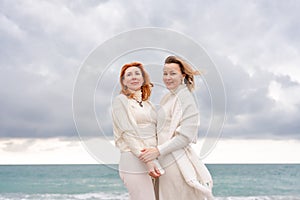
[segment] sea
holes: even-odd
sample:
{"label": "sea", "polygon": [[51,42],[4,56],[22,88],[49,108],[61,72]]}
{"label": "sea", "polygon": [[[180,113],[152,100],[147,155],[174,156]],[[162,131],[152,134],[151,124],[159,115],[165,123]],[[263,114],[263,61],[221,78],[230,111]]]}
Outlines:
{"label": "sea", "polygon": [[[125,200],[129,198],[127,191],[119,177],[117,169],[118,165],[102,165],[97,165],[0,165],[0,200]],[[213,193],[216,200],[300,200],[300,164],[208,164],[207,166],[211,173],[214,181]]]}

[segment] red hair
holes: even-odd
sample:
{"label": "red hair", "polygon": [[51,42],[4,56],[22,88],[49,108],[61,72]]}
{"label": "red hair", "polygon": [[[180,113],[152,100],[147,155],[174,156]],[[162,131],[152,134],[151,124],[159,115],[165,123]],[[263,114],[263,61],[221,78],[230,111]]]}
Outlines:
{"label": "red hair", "polygon": [[137,62],[134,62],[126,64],[122,67],[120,74],[121,93],[125,95],[129,98],[133,98],[133,93],[126,89],[123,83],[124,75],[126,70],[131,67],[137,67],[141,70],[144,81],[143,85],[141,86],[142,96],[142,100],[145,101],[149,98],[151,94],[151,90],[153,86],[154,85],[150,82],[150,78],[148,74],[145,70],[142,64],[142,63]]}

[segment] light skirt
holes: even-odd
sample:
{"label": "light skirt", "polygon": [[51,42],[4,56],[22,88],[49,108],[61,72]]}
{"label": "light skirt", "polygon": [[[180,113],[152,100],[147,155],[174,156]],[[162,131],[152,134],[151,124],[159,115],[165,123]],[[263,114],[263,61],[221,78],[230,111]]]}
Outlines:
{"label": "light skirt", "polygon": [[159,158],[159,163],[163,166],[165,170],[165,174],[159,177],[159,200],[181,200],[185,199],[192,200],[203,200],[205,199],[201,193],[199,191],[192,187],[187,184],[182,175],[172,155],[168,153],[168,155]]}
{"label": "light skirt", "polygon": [[121,155],[119,165],[119,174],[124,184],[128,191],[130,200],[155,200],[155,194],[152,179],[148,174],[148,172],[145,164],[141,161],[133,154],[130,152],[122,152]]}

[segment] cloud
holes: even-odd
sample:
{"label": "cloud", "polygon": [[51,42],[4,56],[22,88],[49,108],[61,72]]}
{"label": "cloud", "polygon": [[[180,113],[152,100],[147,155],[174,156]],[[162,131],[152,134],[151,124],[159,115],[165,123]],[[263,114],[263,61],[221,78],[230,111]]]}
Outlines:
{"label": "cloud", "polygon": [[26,152],[30,147],[30,146],[34,145],[35,141],[33,140],[27,140],[23,141],[7,141],[3,143],[4,147],[1,149],[7,152]]}
{"label": "cloud", "polygon": [[[104,149],[102,145],[98,145],[100,152],[105,152],[105,154],[95,155],[85,150],[80,142],[76,139],[67,137],[69,138],[30,139],[8,139],[0,140],[0,164],[4,165],[19,164],[97,164],[101,163],[110,164],[117,164],[119,161],[120,152],[116,147],[111,147],[114,149]],[[210,154],[202,160],[205,163],[255,163],[300,163],[298,153],[300,149],[299,140],[248,140],[226,139],[222,139]],[[202,146],[200,140],[197,145],[193,145],[194,150],[199,153]]]}
{"label": "cloud", "polygon": [[15,164],[98,164],[95,159],[92,158],[83,148],[78,139],[69,137],[67,138],[30,139],[26,139],[22,138],[14,139],[9,138],[0,140],[0,152],[1,156],[0,160],[0,164],[8,165]]}
{"label": "cloud", "polygon": [[[298,122],[300,118],[299,106],[300,60],[299,51],[300,41],[298,36],[300,29],[298,24],[300,4],[294,1],[277,2],[261,1],[219,1],[215,2],[195,1],[174,3],[170,1],[157,2],[147,1],[132,2],[118,1],[16,1],[5,1],[0,2],[0,111],[0,137],[38,137],[77,136],[72,117],[72,90],[80,65],[92,50],[106,40],[121,32],[140,27],[151,26],[167,28],[182,32],[203,45],[220,70],[225,86],[228,99],[227,119],[223,132],[223,137],[236,138],[300,138]],[[210,106],[209,95],[205,89],[199,92],[202,122],[201,131],[205,130],[209,121]],[[111,135],[111,118],[103,116],[102,121],[104,131]],[[96,109],[105,110],[105,115],[109,115],[109,100],[100,102],[101,94]],[[103,86],[104,91],[109,91],[110,87]],[[117,74],[118,70],[111,74]]]}
{"label": "cloud", "polygon": [[261,138],[268,139],[272,138],[277,139],[287,137],[299,139],[299,127],[297,122],[300,118],[300,106],[299,108],[300,97],[298,92],[300,89],[300,83],[291,80],[290,76],[284,75],[278,75],[265,70],[258,69],[253,73],[251,74],[244,70],[242,66],[236,65],[232,65],[229,60],[227,63],[225,59],[215,60],[218,66],[221,66],[221,74],[223,75],[227,98],[228,103],[227,108],[227,117],[222,136],[226,138]]}

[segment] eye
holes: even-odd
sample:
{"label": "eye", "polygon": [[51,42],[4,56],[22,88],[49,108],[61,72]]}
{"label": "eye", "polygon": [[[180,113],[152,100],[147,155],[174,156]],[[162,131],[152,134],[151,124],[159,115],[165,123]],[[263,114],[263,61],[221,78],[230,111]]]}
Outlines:
{"label": "eye", "polygon": [[132,75],[130,74],[132,73],[127,73],[126,75],[127,77]]}
{"label": "eye", "polygon": [[137,75],[141,75],[141,73],[139,72],[134,73]]}
{"label": "eye", "polygon": [[172,72],[171,75],[176,75],[176,73],[174,72]]}

